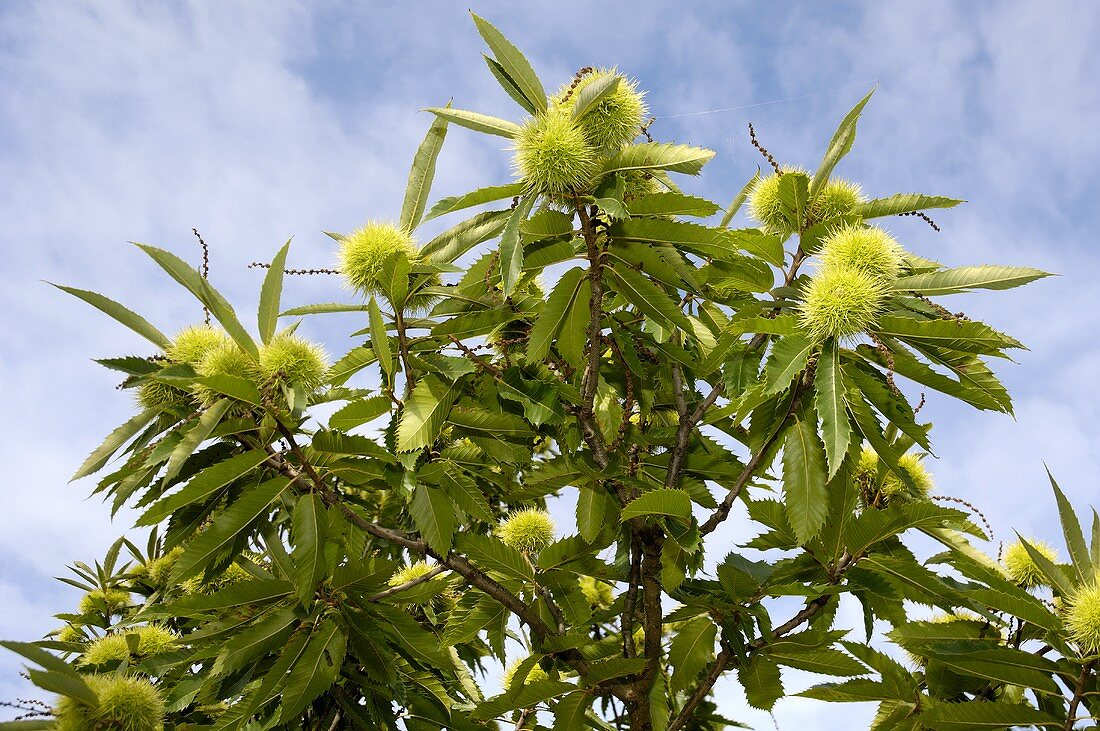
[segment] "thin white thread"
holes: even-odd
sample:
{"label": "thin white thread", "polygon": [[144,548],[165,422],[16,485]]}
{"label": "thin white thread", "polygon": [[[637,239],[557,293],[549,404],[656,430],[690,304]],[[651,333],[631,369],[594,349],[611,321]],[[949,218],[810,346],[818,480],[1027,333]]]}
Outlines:
{"label": "thin white thread", "polygon": [[776,100],[767,101],[744,105],[703,111],[668,115],[657,115],[657,119],[667,119],[706,115],[753,108],[799,100],[812,97],[834,93],[845,90],[879,83],[879,79],[875,79],[834,88]]}

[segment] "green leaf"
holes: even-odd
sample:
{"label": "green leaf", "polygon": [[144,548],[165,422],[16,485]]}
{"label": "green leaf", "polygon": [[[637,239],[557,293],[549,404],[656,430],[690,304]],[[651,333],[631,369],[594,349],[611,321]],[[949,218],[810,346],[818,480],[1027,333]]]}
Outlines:
{"label": "green leaf", "polygon": [[854,208],[853,213],[865,219],[894,215],[934,208],[951,208],[965,201],[939,196],[931,196],[909,193],[902,193],[883,198],[875,199],[859,204]]}
{"label": "green leaf", "polygon": [[526,353],[528,361],[535,362],[542,361],[549,353],[551,347],[566,318],[567,313],[578,295],[582,279],[586,273],[582,268],[575,267],[561,275],[530,331]]}
{"label": "green leaf", "polygon": [[824,523],[828,510],[828,504],[825,450],[817,434],[816,419],[813,409],[806,407],[797,415],[785,438],[783,452],[783,474],[786,511],[792,527],[800,543],[804,545],[817,535]]}
{"label": "green leaf", "polygon": [[339,676],[346,649],[346,638],[337,622],[330,617],[322,621],[316,631],[311,634],[304,649],[291,669],[282,694],[281,722],[285,724],[292,724],[311,702],[331,687]]}
{"label": "green leaf", "polygon": [[1001,730],[1007,727],[1062,727],[1064,722],[1047,713],[1036,710],[1028,706],[1014,703],[991,701],[973,701],[961,703],[942,703],[920,715],[919,720],[924,727],[938,731],[973,731],[981,729],[994,729]]}
{"label": "green leaf", "polygon": [[528,218],[537,196],[530,195],[521,199],[506,224],[501,235],[499,264],[501,273],[503,293],[505,297],[511,297],[517,281],[523,269],[523,249],[520,236],[520,225]]}
{"label": "green leaf", "polygon": [[523,54],[496,29],[493,25],[471,12],[471,14],[479,33],[491,50],[502,69],[513,82],[526,100],[539,112],[545,111],[547,107],[546,92],[530,64]]}
{"label": "green leaf", "polygon": [[1036,268],[985,265],[987,266],[967,266],[902,277],[892,282],[890,287],[895,291],[904,291],[917,292],[925,296],[933,296],[964,292],[976,289],[1005,290],[1024,285],[1036,280],[1052,275]]}
{"label": "green leaf", "polygon": [[169,347],[171,340],[141,316],[118,303],[97,293],[56,284],[49,283],[53,286],[82,300],[103,312],[148,340],[163,350]]}
{"label": "green leaf", "polygon": [[268,459],[268,454],[262,450],[250,450],[208,467],[198,473],[179,491],[160,500],[152,505],[135,522],[135,526],[149,526],[158,524],[177,510],[188,505],[204,502],[227,485],[247,474]]}
{"label": "green leaf", "polygon": [[1008,647],[981,647],[972,642],[935,643],[928,647],[915,647],[909,651],[920,656],[929,658],[961,674],[991,680],[997,683],[1027,687],[1049,694],[1059,694],[1059,688],[1051,676],[1058,672],[1058,666],[1053,662],[1026,652]]}
{"label": "green leaf", "polygon": [[290,597],[295,587],[288,581],[280,580],[246,580],[228,586],[210,595],[195,594],[182,597],[167,606],[167,612],[186,616],[206,612],[215,612],[252,605],[268,604]]}
{"label": "green leaf", "polygon": [[481,212],[440,234],[423,246],[420,251],[422,257],[430,261],[449,263],[479,244],[489,240],[501,233],[511,215],[511,210]]}
{"label": "green leaf", "polygon": [[233,504],[214,518],[213,523],[189,542],[174,568],[171,583],[178,583],[205,570],[214,560],[233,544],[238,535],[269,510],[270,506],[289,486],[291,479],[279,475],[247,491]]}
{"label": "green leaf", "polygon": [[784,695],[781,674],[778,664],[774,660],[762,655],[753,655],[747,662],[743,662],[738,668],[738,678],[745,691],[747,701],[752,707],[770,711],[778,699]]}
{"label": "green leaf", "polygon": [[495,719],[511,711],[521,708],[531,707],[575,690],[577,686],[563,681],[545,680],[524,685],[518,692],[507,692],[494,697],[479,705],[470,714],[471,718],[479,720]]}
{"label": "green leaf", "polygon": [[725,228],[728,227],[734,217],[747,199],[750,193],[760,179],[760,173],[758,169],[729,204],[718,226]]}
{"label": "green leaf", "polygon": [[626,202],[628,212],[633,216],[658,216],[679,215],[705,217],[713,216],[720,208],[717,204],[704,198],[671,191],[665,191],[643,195]]}
{"label": "green leaf", "polygon": [[806,369],[810,356],[816,347],[816,343],[800,335],[789,335],[776,341],[771,350],[765,368],[766,394],[775,394],[786,390],[794,379]]}
{"label": "green leaf", "polygon": [[431,107],[424,110],[433,113],[438,117],[475,131],[512,139],[521,131],[521,127],[512,122],[492,116],[470,111],[445,108]]}
{"label": "green leaf", "polygon": [[457,524],[454,508],[450,500],[442,490],[420,483],[415,489],[409,506],[412,519],[418,530],[431,548],[441,556],[445,556],[450,552]]}
{"label": "green leaf", "polygon": [[577,293],[568,308],[555,343],[557,350],[568,363],[575,368],[579,369],[583,367],[584,350],[587,339],[587,331],[591,321],[591,310],[590,306],[591,292],[591,283],[587,277],[582,277],[579,282]]}
{"label": "green leaf", "polygon": [[673,638],[669,649],[669,661],[675,668],[671,678],[670,689],[674,694],[693,687],[693,682],[700,672],[712,662],[714,657],[714,645],[718,628],[708,616],[702,616],[689,621],[682,625]]}
{"label": "green leaf", "polygon": [[827,478],[831,480],[839,469],[849,448],[852,431],[847,409],[843,373],[840,367],[838,346],[835,340],[830,340],[825,344],[818,360],[814,383],[815,396],[814,403],[821,420],[822,434],[828,466]]}
{"label": "green leaf", "polygon": [[178,474],[184,463],[206,439],[210,437],[214,430],[228,411],[232,404],[228,399],[222,399],[202,412],[196,424],[186,432],[172,452],[162,480],[166,483]]}
{"label": "green leaf", "polygon": [[497,186],[484,187],[462,195],[449,197],[441,199],[434,204],[423,220],[427,221],[448,213],[499,200],[509,199],[521,195],[527,190],[523,182]]}
{"label": "green leaf", "polygon": [[445,140],[447,129],[447,119],[437,116],[420,145],[414,157],[409,176],[398,226],[411,233],[419,226],[422,219],[435,173],[437,159]]}
{"label": "green leaf", "polygon": [[837,163],[851,150],[856,136],[856,127],[860,114],[874,92],[873,88],[844,118],[839,125],[815,174],[809,189],[809,200],[815,199],[822,188],[828,180]]}
{"label": "green leaf", "polygon": [[593,697],[587,693],[580,691],[569,693],[559,699],[553,708],[554,718],[553,731],[576,731],[585,727],[585,719],[586,713],[592,703]]}
{"label": "green leaf", "polygon": [[206,306],[234,341],[246,352],[254,358],[258,357],[258,346],[241,324],[228,301],[203,278],[198,271],[170,252],[144,244],[136,244],[175,280],[191,292],[201,302]]}
{"label": "green leaf", "polygon": [[353,401],[337,411],[329,418],[328,424],[330,429],[336,429],[342,431],[348,431],[356,427],[369,422],[388,412],[392,403],[389,397],[382,395],[377,395],[369,398]]}
{"label": "green leaf", "polygon": [[589,486],[579,489],[576,510],[577,525],[580,535],[587,542],[595,541],[605,527],[617,519],[617,505],[611,497],[602,486]]}
{"label": "green leaf", "polygon": [[214,674],[228,674],[243,668],[257,659],[284,646],[298,620],[292,607],[283,607],[226,640],[216,659],[213,669]]}
{"label": "green leaf", "polygon": [[271,340],[275,333],[279,316],[285,266],[290,244],[288,240],[273,259],[263,281],[259,300],[258,317],[258,329],[262,342],[266,344]]}
{"label": "green leaf", "polygon": [[156,408],[143,411],[130,419],[111,432],[102,444],[97,447],[85,460],[70,480],[73,481],[94,473],[100,470],[120,448],[154,419],[161,412]]}
{"label": "green leaf", "polygon": [[11,641],[0,641],[0,647],[16,653],[45,669],[56,673],[68,675],[75,678],[79,677],[79,672],[73,667],[60,658],[44,649],[37,644]]}
{"label": "green leaf", "polygon": [[300,496],[294,508],[292,516],[292,532],[294,540],[294,548],[292,555],[295,566],[295,582],[299,598],[304,605],[308,607],[316,592],[318,583],[326,574],[325,548],[328,526],[327,510],[319,495],[311,492]]}
{"label": "green leaf", "polygon": [[839,650],[817,647],[801,647],[792,643],[785,642],[765,648],[767,655],[782,665],[814,673],[838,676],[849,676],[865,674],[868,670],[861,663]]}
{"label": "green leaf", "polygon": [[481,535],[462,532],[455,537],[454,546],[455,551],[467,556],[483,570],[496,572],[528,581],[534,578],[533,568],[523,554],[507,545],[494,536]]}
{"label": "green leaf", "polygon": [[528,100],[516,82],[511,77],[501,64],[489,56],[483,53],[482,56],[494,77],[510,97],[526,111],[531,115],[535,115],[538,111],[534,105]]}
{"label": "green leaf", "polygon": [[660,143],[643,143],[624,147],[605,162],[602,175],[635,170],[662,170],[692,175],[698,175],[702,168],[716,153],[712,150],[682,144]]}
{"label": "green leaf", "polygon": [[373,296],[368,303],[369,326],[371,337],[370,345],[380,365],[386,384],[393,385],[394,361],[389,339],[382,314],[376,300]]}
{"label": "green leaf", "polygon": [[1095,574],[1088,546],[1081,525],[1072,505],[1053,477],[1048,467],[1046,467],[1047,475],[1055,494],[1060,520],[1068,551],[1079,583],[1085,583],[1092,579]]}
{"label": "green leaf", "polygon": [[691,323],[668,293],[644,275],[627,266],[621,267],[610,267],[604,270],[613,277],[620,294],[643,314],[652,318],[667,327],[678,328],[688,331],[692,331]]}
{"label": "green leaf", "polygon": [[597,78],[588,84],[578,93],[574,96],[572,116],[574,120],[578,121],[582,119],[584,115],[615,92],[619,84],[620,76],[608,74]]}
{"label": "green leaf", "polygon": [[[1062,596],[1071,597],[1075,592],[1075,587],[1060,565],[1056,564],[1035,548],[1032,544],[1017,533],[1018,538],[1028,554],[1052,587]],[[1088,578],[1094,578],[1089,573]]]}
{"label": "green leaf", "polygon": [[255,383],[244,378],[227,374],[217,374],[210,376],[195,379],[195,383],[205,386],[215,392],[231,398],[257,407],[261,406],[261,395]]}
{"label": "green leaf", "polygon": [[977,354],[995,354],[1000,350],[1006,348],[1023,348],[1021,344],[1013,338],[998,332],[983,323],[977,321],[943,320],[920,320],[913,318],[884,315],[879,320],[874,329],[877,333],[909,341],[914,341],[952,350]]}
{"label": "green leaf", "polygon": [[691,522],[691,502],[689,494],[684,490],[663,488],[643,493],[622,508],[621,519],[625,521],[635,517],[650,515],[666,515],[685,522]]}
{"label": "green leaf", "polygon": [[95,709],[99,704],[99,699],[95,692],[91,689],[81,677],[66,673],[29,669],[27,672],[32,682],[37,686],[45,690],[57,693],[61,695],[74,698]]}
{"label": "green leaf", "polygon": [[446,416],[459,392],[456,386],[433,375],[427,375],[417,382],[412,394],[405,404],[397,430],[397,452],[410,452],[431,445],[437,438],[446,420]]}

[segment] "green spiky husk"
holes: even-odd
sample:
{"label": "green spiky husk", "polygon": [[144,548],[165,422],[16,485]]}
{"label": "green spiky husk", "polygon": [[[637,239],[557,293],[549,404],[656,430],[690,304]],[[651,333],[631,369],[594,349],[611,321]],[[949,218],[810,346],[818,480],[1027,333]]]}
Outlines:
{"label": "green spiky husk", "polygon": [[226,567],[221,574],[209,581],[204,581],[202,576],[196,576],[186,580],[180,586],[186,594],[196,594],[209,595],[227,586],[254,578],[247,570],[234,562]]}
{"label": "green spiky husk", "polygon": [[[550,679],[548,675],[537,663],[529,671],[522,684],[529,685]],[[519,666],[524,661],[524,657],[510,664],[506,669],[502,679],[502,685],[507,690],[511,688],[514,681],[515,674]]]}
{"label": "green spiky husk", "polygon": [[114,614],[120,609],[130,604],[131,597],[129,592],[121,589],[93,589],[82,597],[79,604],[79,612],[83,614],[102,611],[99,602],[106,606],[109,613]]}
{"label": "green spiky husk", "polygon": [[891,470],[887,471],[881,486],[875,486],[879,464],[879,457],[872,449],[865,447],[861,453],[855,469],[854,478],[869,499],[867,502],[878,507],[887,507],[891,504],[905,503],[927,498],[932,492],[934,485],[933,479],[923,463],[923,455],[916,453],[907,453],[898,458],[898,466],[913,483],[914,489]]}
{"label": "green spiky husk", "polygon": [[[779,194],[779,186],[782,175],[777,173],[761,178],[755,183],[749,192],[747,200],[749,213],[752,218],[760,223],[768,234],[790,235],[797,227],[785,218]],[[785,166],[781,168],[782,174],[793,173],[806,173],[802,168],[791,166]]]}
{"label": "green spiky husk", "polygon": [[1077,645],[1082,655],[1089,656],[1100,654],[1100,578],[1079,588],[1069,599],[1065,617],[1065,624],[1071,640]]}
{"label": "green spiky husk", "polygon": [[124,675],[107,674],[85,676],[84,680],[100,701],[95,709],[78,700],[65,696],[61,697],[55,710],[56,722],[55,728],[60,731],[162,731],[164,727],[165,703],[160,691],[148,680]]}
{"label": "green spiky husk", "polygon": [[[254,381],[257,377],[257,365],[250,355],[243,350],[234,342],[227,340],[208,351],[196,368],[198,375],[204,377],[219,375],[227,375]],[[204,406],[209,406],[223,397],[221,394],[205,386],[196,385],[194,391],[196,396]]]}
{"label": "green spiky husk", "polygon": [[[1011,581],[1025,588],[1031,588],[1045,585],[1048,581],[1021,541],[1015,541],[1004,550],[1003,562],[1006,574]],[[1049,560],[1053,562],[1057,562],[1057,552],[1052,546],[1044,541],[1029,541],[1032,547]]]}
{"label": "green spiky husk", "polygon": [[819,192],[817,197],[810,206],[810,215],[814,222],[821,223],[851,213],[857,205],[867,201],[859,185],[842,179],[830,179]]}
{"label": "green spiky husk", "polygon": [[395,587],[420,578],[429,573],[436,567],[424,561],[418,561],[398,569],[388,581],[388,586]]}
{"label": "green spiky husk", "polygon": [[136,628],[128,628],[118,633],[107,635],[92,642],[86,647],[81,657],[81,664],[98,667],[113,663],[119,663],[130,658],[131,653],[126,636],[130,634],[136,635],[138,639],[136,650],[133,654],[138,657],[154,656],[175,650],[178,645],[178,634],[157,625],[144,625]]}
{"label": "green spiky husk", "polygon": [[579,576],[578,583],[584,596],[593,608],[605,609],[611,606],[614,599],[612,586],[606,582],[602,581],[590,576]]}
{"label": "green spiky husk", "polygon": [[159,381],[150,378],[142,382],[138,389],[137,398],[139,405],[144,409],[155,409],[162,411],[173,409],[186,403],[190,397],[187,391],[172,385]]}
{"label": "green spiky husk", "polygon": [[323,348],[296,335],[282,332],[261,348],[258,363],[259,378],[266,384],[283,383],[313,389],[320,385],[328,368],[327,357]]}
{"label": "green spiky husk", "polygon": [[580,126],[591,144],[601,150],[614,150],[629,142],[639,135],[647,113],[647,107],[644,100],[644,93],[637,91],[637,82],[612,68],[597,70],[582,77],[574,88],[572,82],[563,86],[551,101],[571,113],[579,96],[583,90],[597,80],[614,76],[620,79],[615,90],[601,101],[589,108],[580,121]]}
{"label": "green spiky husk", "polygon": [[169,360],[176,363],[184,363],[196,365],[214,348],[224,344],[229,341],[228,336],[222,331],[208,324],[200,324],[187,327],[180,331],[172,341],[165,353]]}
{"label": "green spiky husk", "polygon": [[540,509],[531,508],[516,511],[510,514],[497,529],[498,535],[505,544],[525,553],[536,554],[551,544],[554,540],[555,525],[549,513]]}
{"label": "green spiky husk", "polygon": [[825,239],[820,255],[822,270],[845,269],[860,271],[871,276],[882,283],[886,283],[896,278],[902,269],[904,252],[896,240],[885,231],[878,227],[860,226],[844,226],[833,232]]}
{"label": "green spiky husk", "polygon": [[833,268],[820,270],[810,281],[805,290],[804,301],[799,305],[801,325],[815,339],[821,341],[831,338],[851,338],[867,330],[874,325],[884,303],[886,291],[882,283],[869,275],[855,270]]}
{"label": "green spiky husk", "polygon": [[[414,265],[420,258],[419,250],[414,239],[407,231],[392,223],[381,221],[371,221],[364,226],[341,238],[339,254],[339,268],[347,284],[353,289],[368,297],[385,297],[386,284],[383,280],[383,266],[390,256],[397,253],[403,254]],[[438,300],[438,296],[422,293],[425,287],[436,287],[442,284],[438,274],[418,276],[416,290],[411,293],[404,308],[414,313],[426,311]]]}
{"label": "green spiky husk", "polygon": [[514,165],[518,174],[532,193],[557,195],[586,190],[597,170],[599,157],[580,126],[573,121],[570,111],[552,106],[549,110],[531,119],[523,126],[514,143]]}

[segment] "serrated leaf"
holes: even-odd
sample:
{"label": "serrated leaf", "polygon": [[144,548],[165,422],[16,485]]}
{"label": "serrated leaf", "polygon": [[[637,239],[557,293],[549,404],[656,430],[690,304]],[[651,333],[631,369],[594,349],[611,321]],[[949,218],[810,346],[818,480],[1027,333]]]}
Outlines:
{"label": "serrated leaf", "polygon": [[620,80],[620,76],[608,74],[597,78],[589,83],[575,95],[572,101],[572,116],[575,121],[579,121],[594,107],[615,92],[618,87]]}
{"label": "serrated leaf", "polygon": [[162,480],[166,483],[178,474],[184,463],[206,439],[210,437],[214,430],[228,411],[232,404],[228,399],[222,399],[202,412],[197,423],[187,431],[172,452]]}
{"label": "serrated leaf", "polygon": [[443,198],[436,202],[424,218],[424,222],[448,213],[495,201],[509,199],[522,195],[526,189],[524,183],[513,183],[505,185],[484,187],[462,195]]}
{"label": "serrated leaf", "polygon": [[281,721],[290,725],[301,714],[308,704],[328,689],[338,678],[346,650],[346,639],[338,623],[330,617],[323,620],[317,630],[310,635],[308,642],[290,671],[282,695]]}
{"label": "serrated leaf", "polygon": [[917,292],[925,296],[934,296],[965,292],[975,289],[1006,290],[1052,275],[1041,270],[1029,267],[1018,267],[986,265],[984,266],[967,266],[902,277],[893,281],[890,286],[893,291]]}
{"label": "serrated leaf", "polygon": [[244,493],[229,507],[215,516],[213,523],[189,542],[174,567],[171,582],[177,583],[201,572],[235,541],[238,535],[269,510],[270,506],[290,484],[290,478],[279,476],[266,481]]}
{"label": "serrated leaf", "polygon": [[284,273],[290,242],[288,240],[274,258],[265,276],[260,295],[258,313],[258,330],[263,343],[268,343],[275,333],[279,316]]}
{"label": "serrated leaf", "polygon": [[328,529],[327,509],[320,497],[314,493],[308,493],[299,497],[292,514],[292,533],[294,541],[292,556],[295,566],[295,583],[300,601],[308,607],[316,592],[317,584],[326,575],[325,545]]}
{"label": "serrated leaf", "polygon": [[292,607],[283,607],[226,640],[219,653],[212,670],[216,674],[223,674],[235,672],[264,655],[284,646],[298,620]]}
{"label": "serrated leaf", "polygon": [[686,331],[692,331],[691,323],[670,295],[644,275],[627,266],[611,267],[605,270],[614,280],[620,294],[643,314],[670,328],[679,328]]}
{"label": "serrated leaf", "polygon": [[759,168],[742,188],[727,207],[719,225],[724,228],[728,227],[734,217],[747,199],[750,193],[760,179],[761,178]]}
{"label": "serrated leaf", "polygon": [[447,129],[447,119],[437,116],[417,150],[410,171],[403,203],[399,219],[399,226],[407,231],[412,232],[419,226],[424,213],[435,172],[436,162],[445,140]]}
{"label": "serrated leaf", "polygon": [[670,645],[668,660],[675,669],[671,676],[670,690],[674,693],[693,687],[693,681],[698,675],[714,658],[714,645],[718,628],[708,616],[702,616],[684,623],[675,634]]}
{"label": "serrated leaf", "polygon": [[337,429],[341,431],[348,431],[363,424],[370,422],[389,411],[392,404],[390,397],[379,395],[364,399],[353,401],[337,411],[329,418],[328,424],[330,429]]}
{"label": "serrated leaf", "polygon": [[931,196],[909,193],[902,193],[883,198],[875,199],[859,204],[853,209],[853,213],[865,219],[918,211],[933,208],[951,208],[965,201],[941,196]]}
{"label": "serrated leaf", "polygon": [[849,448],[852,430],[847,410],[846,389],[839,359],[839,350],[835,340],[830,340],[824,346],[818,361],[814,381],[814,404],[821,419],[822,434],[828,466],[827,476],[830,481],[839,469]]}
{"label": "serrated leaf", "polygon": [[530,195],[523,198],[512,213],[501,234],[499,263],[502,282],[502,289],[505,297],[511,297],[517,281],[523,269],[523,250],[520,234],[520,225],[528,218],[537,196]]}
{"label": "serrated leaf", "polygon": [[700,197],[671,191],[655,192],[631,200],[626,203],[627,209],[631,216],[656,216],[679,215],[703,217],[713,216],[719,209],[718,204]]}
{"label": "serrated leaf", "polygon": [[534,105],[528,100],[516,82],[511,77],[501,64],[489,56],[483,53],[482,56],[494,77],[510,97],[526,111],[531,115],[535,115],[538,111]]}
{"label": "serrated leaf", "polygon": [[420,483],[415,489],[409,507],[411,517],[421,535],[432,549],[442,556],[446,556],[450,552],[457,524],[454,508],[450,500],[442,490]]}
{"label": "serrated leaf", "polygon": [[521,127],[512,122],[492,116],[470,111],[447,108],[430,107],[423,110],[433,113],[438,117],[475,131],[512,139],[521,131]]}
{"label": "serrated leaf", "polygon": [[661,488],[644,493],[624,506],[621,512],[621,519],[625,521],[635,517],[650,515],[664,515],[689,523],[691,519],[691,502],[689,494],[685,490]]}
{"label": "serrated leaf", "polygon": [[615,506],[610,496],[606,494],[603,488],[593,486],[579,489],[576,510],[576,514],[578,529],[581,536],[586,542],[593,542],[615,516]]}
{"label": "serrated leaf", "polygon": [[511,210],[481,212],[440,234],[423,246],[420,251],[421,257],[430,261],[447,263],[452,262],[475,246],[491,239],[500,233],[511,215]]}
{"label": "serrated leaf", "polygon": [[692,175],[698,175],[702,168],[716,153],[712,150],[682,144],[660,143],[653,142],[626,146],[607,160],[602,171],[602,175],[635,170],[662,170]]}
{"label": "serrated leaf", "polygon": [[1048,466],[1046,472],[1056,498],[1060,521],[1069,554],[1079,582],[1083,584],[1092,579],[1095,575],[1088,545],[1085,539],[1082,527],[1072,505],[1053,477]]}
{"label": "serrated leaf", "polygon": [[371,336],[370,346],[379,362],[383,375],[384,383],[393,385],[394,361],[388,335],[380,308],[373,296],[368,303],[369,328]]}
{"label": "serrated leaf", "polygon": [[795,418],[786,435],[783,451],[783,482],[786,511],[797,538],[801,544],[805,544],[820,532],[828,512],[827,477],[825,450],[817,434],[816,417],[812,408],[805,408]]}
{"label": "serrated leaf", "polygon": [[563,681],[545,680],[524,685],[518,692],[507,692],[492,698],[474,708],[470,715],[474,719],[494,719],[519,708],[531,707],[550,699],[558,697],[576,689],[575,685]]}
{"label": "serrated leaf", "polygon": [[250,450],[208,467],[194,475],[188,483],[179,491],[161,499],[149,507],[135,522],[135,526],[149,526],[158,524],[174,512],[188,505],[204,502],[227,485],[245,475],[268,459],[268,454],[262,450]]}
{"label": "serrated leaf", "polygon": [[99,704],[99,699],[95,692],[89,687],[81,677],[66,673],[29,669],[27,673],[34,684],[42,689],[57,693],[61,695],[74,698],[95,709]]}
{"label": "serrated leaf", "polygon": [[576,267],[566,272],[559,278],[531,329],[528,340],[526,354],[528,360],[534,362],[541,361],[548,355],[555,338],[560,330],[570,308],[577,297],[582,279],[586,274],[583,269]]}
{"label": "serrated leaf", "polygon": [[529,62],[519,50],[496,28],[492,24],[471,12],[472,17],[479,33],[491,50],[502,69],[515,84],[517,89],[530,104],[539,112],[547,110],[546,92]]}
{"label": "serrated leaf", "polygon": [[991,701],[974,701],[961,703],[942,703],[919,715],[920,724],[934,731],[973,731],[981,729],[995,729],[999,730],[1011,727],[1019,728],[1036,726],[1061,728],[1064,722],[1047,713],[1036,710],[1028,706],[1014,703]]}
{"label": "serrated leaf", "polygon": [[397,430],[397,452],[410,452],[431,445],[438,436],[445,422],[447,414],[458,394],[455,384],[448,383],[433,375],[428,375],[418,381],[411,396],[405,403]]}
{"label": "serrated leaf", "polygon": [[455,537],[454,547],[456,551],[467,556],[478,566],[484,570],[498,572],[520,579],[530,580],[534,578],[533,569],[523,554],[494,537],[462,532]]}
{"label": "serrated leaf", "polygon": [[761,655],[753,655],[747,662],[743,662],[738,668],[737,675],[746,695],[746,699],[752,707],[764,710],[771,710],[777,700],[784,695],[780,669],[773,659]]}
{"label": "serrated leaf", "polygon": [[908,341],[914,341],[952,350],[976,354],[997,354],[1002,349],[1023,347],[1018,341],[993,329],[981,322],[969,320],[926,320],[888,315],[883,315],[874,327],[875,332]]}
{"label": "serrated leaf", "polygon": [[97,447],[85,460],[70,480],[73,481],[94,473],[101,469],[120,448],[146,426],[161,412],[156,408],[143,411],[130,419],[111,432],[102,444]]}
{"label": "serrated leaf", "polygon": [[788,335],[777,340],[772,347],[765,366],[765,374],[766,394],[780,393],[788,388],[794,379],[806,369],[809,359],[817,344],[809,339],[799,335]]}
{"label": "serrated leaf", "polygon": [[162,350],[168,348],[171,340],[144,318],[120,304],[98,293],[50,283],[53,286],[82,300],[103,312],[148,340]]}
{"label": "serrated leaf", "polygon": [[554,717],[553,731],[575,731],[584,728],[586,713],[592,702],[593,697],[585,692],[578,691],[567,694],[558,700],[553,709]]}
{"label": "serrated leaf", "polygon": [[857,124],[860,114],[874,92],[873,88],[844,118],[839,125],[814,176],[809,189],[809,199],[813,201],[828,180],[837,163],[851,150],[855,140]]}

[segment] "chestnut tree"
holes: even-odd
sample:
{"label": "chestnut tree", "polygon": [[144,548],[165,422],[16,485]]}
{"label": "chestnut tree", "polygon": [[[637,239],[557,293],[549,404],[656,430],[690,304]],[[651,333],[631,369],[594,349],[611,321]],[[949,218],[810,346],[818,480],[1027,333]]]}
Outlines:
{"label": "chestnut tree", "polygon": [[[201,271],[160,247],[138,245],[210,315],[172,338],[135,312],[98,293],[61,286],[150,341],[152,351],[100,360],[136,394],[137,412],[88,457],[75,476],[100,475],[95,493],[140,512],[135,526],[152,529],[146,546],[121,538],[100,562],[72,566],[84,599],[44,641],[2,643],[26,658],[30,680],[59,699],[4,728],[117,729],[514,729],[698,731],[738,727],[735,708],[715,702],[715,682],[730,674],[756,708],[769,709],[786,693],[782,676],[800,670],[828,677],[801,694],[827,702],[875,702],[873,729],[1071,728],[1098,712],[1096,661],[1100,648],[1100,527],[1087,540],[1073,510],[1055,484],[1069,559],[1045,544],[1020,540],[999,561],[969,506],[937,495],[927,465],[931,426],[906,392],[936,391],[984,410],[1011,414],[1011,398],[987,363],[1022,344],[940,302],[954,293],[1009,289],[1046,276],[1037,269],[1002,266],[946,267],[911,250],[880,226],[884,218],[956,206],[957,199],[906,193],[873,197],[833,173],[853,145],[868,95],[840,123],[815,171],[780,164],[760,146],[767,163],[724,207],[682,189],[715,156],[712,150],[651,139],[644,93],[616,69],[584,68],[550,95],[526,59],[493,25],[474,15],[490,73],[519,107],[514,121],[442,105],[414,158],[402,209],[334,238],[351,302],[286,306],[281,300],[289,244],[276,252],[263,281],[254,325],[248,327]],[[507,139],[517,177],[428,204],[433,175],[449,130]],[[352,312],[361,322],[334,359],[296,332],[301,321]],[[737,510],[757,529],[726,546],[713,534]],[[863,609],[865,628],[836,626],[840,602]],[[443,216],[457,221],[431,240],[417,240],[422,223]],[[939,544],[941,553],[919,557],[905,542],[916,533]],[[547,504],[575,505],[575,519],[555,523]],[[487,668],[508,667],[501,685],[486,680]],[[756,225],[730,227],[743,206]]]}

